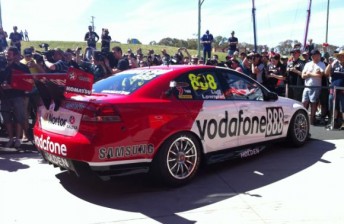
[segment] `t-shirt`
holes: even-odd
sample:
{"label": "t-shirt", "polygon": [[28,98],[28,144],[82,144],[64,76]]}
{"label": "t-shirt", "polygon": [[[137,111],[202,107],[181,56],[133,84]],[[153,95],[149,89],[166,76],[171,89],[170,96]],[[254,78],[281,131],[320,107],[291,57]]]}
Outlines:
{"label": "t-shirt", "polygon": [[[323,73],[326,67],[324,63],[321,61],[317,62],[319,63],[313,63],[315,62],[311,61],[307,63],[306,62],[304,69],[303,68],[303,73],[306,72],[317,73],[315,72],[319,71]],[[309,77],[305,79],[305,86],[322,86],[322,78],[321,76],[319,77]]]}
{"label": "t-shirt", "polygon": [[207,49],[211,49],[211,44],[213,40],[213,35],[211,34],[204,34],[201,39],[203,41],[208,41],[205,43],[203,43],[204,48]]}
{"label": "t-shirt", "polygon": [[[238,42],[238,38],[234,37],[229,37],[228,39],[228,43],[234,42]],[[236,44],[230,44],[229,47],[230,50],[235,51],[237,48]]]}
{"label": "t-shirt", "polygon": [[87,32],[85,35],[85,41],[87,41],[88,48],[89,47],[97,48],[96,47],[96,42],[98,41],[99,37],[96,32],[90,31],[92,32]]}
{"label": "t-shirt", "polygon": [[337,61],[332,64],[331,82],[331,86],[337,86],[344,87],[344,66],[339,63],[339,61]]}

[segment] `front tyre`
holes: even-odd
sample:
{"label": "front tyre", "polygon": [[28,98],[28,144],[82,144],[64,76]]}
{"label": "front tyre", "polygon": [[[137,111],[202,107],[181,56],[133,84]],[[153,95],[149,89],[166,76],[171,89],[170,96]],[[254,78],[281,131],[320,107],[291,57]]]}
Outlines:
{"label": "front tyre", "polygon": [[298,147],[303,145],[306,141],[309,135],[309,123],[308,116],[306,112],[300,110],[295,113],[291,121],[288,132],[288,139],[291,143],[293,146],[297,146]]}
{"label": "front tyre", "polygon": [[180,133],[171,137],[163,144],[154,160],[153,171],[158,177],[161,180],[165,183],[170,186],[180,186],[185,184],[191,180],[195,175],[200,167],[201,155],[201,149],[199,141],[196,137],[189,133]]}

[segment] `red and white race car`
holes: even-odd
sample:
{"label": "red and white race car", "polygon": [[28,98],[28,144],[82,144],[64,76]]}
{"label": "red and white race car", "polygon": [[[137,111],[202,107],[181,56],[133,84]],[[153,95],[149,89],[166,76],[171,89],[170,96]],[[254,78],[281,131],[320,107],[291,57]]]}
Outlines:
{"label": "red and white race car", "polygon": [[37,148],[46,160],[55,165],[74,172],[81,176],[90,173],[105,179],[112,176],[152,171],[168,184],[178,186],[186,183],[194,177],[199,169],[201,162],[213,163],[231,158],[246,158],[260,153],[269,142],[286,139],[296,146],[303,145],[307,140],[309,133],[309,123],[307,110],[299,102],[278,96],[244,74],[225,68],[200,65],[202,66],[167,66],[149,67],[127,70],[95,83],[92,88],[92,94],[64,93],[63,101],[51,100],[52,104],[39,106],[38,118],[34,128],[34,140]]}

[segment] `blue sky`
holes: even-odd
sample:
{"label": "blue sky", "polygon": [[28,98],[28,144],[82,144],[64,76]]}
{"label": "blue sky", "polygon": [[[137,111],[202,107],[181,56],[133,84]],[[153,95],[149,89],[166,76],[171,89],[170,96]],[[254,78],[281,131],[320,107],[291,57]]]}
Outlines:
{"label": "blue sky", "polygon": [[[107,0],[0,0],[2,9],[2,20],[4,28],[9,34],[12,30],[13,25],[17,25],[19,30],[28,30],[30,39],[35,40],[51,40],[82,41],[93,15],[97,34],[101,34],[101,28],[108,28],[112,39],[125,43],[128,38],[136,38],[146,45],[151,41],[158,41],[166,37],[176,38],[185,40],[196,37],[198,30],[198,0]],[[280,42],[289,39],[303,42],[306,24],[307,9],[309,0],[255,0],[258,44],[265,44],[272,48]],[[240,42],[254,43],[252,15],[252,0],[204,0],[202,7],[202,18],[201,35],[208,29],[215,36],[222,36],[229,37],[233,29]],[[327,0],[313,0],[308,38],[312,38],[315,43],[325,43]],[[328,42],[333,45],[342,46],[344,41],[344,26],[342,14],[344,9],[344,0],[330,0],[330,9]]]}

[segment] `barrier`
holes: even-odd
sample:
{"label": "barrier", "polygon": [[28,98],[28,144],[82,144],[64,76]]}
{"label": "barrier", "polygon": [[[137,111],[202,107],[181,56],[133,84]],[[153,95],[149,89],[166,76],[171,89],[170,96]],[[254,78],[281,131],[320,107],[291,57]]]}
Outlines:
{"label": "barrier", "polygon": [[329,128],[328,126],[328,130],[333,130],[334,128],[334,123],[335,117],[334,119],[335,109],[335,103],[337,95],[337,90],[344,90],[344,87],[340,87],[334,86],[335,87],[323,86],[303,86],[291,85],[285,84],[285,97],[288,97],[289,92],[289,88],[301,88],[303,89],[307,87],[308,88],[314,88],[325,89],[329,89],[327,90],[333,89],[332,111],[330,111],[331,115],[331,122]]}

